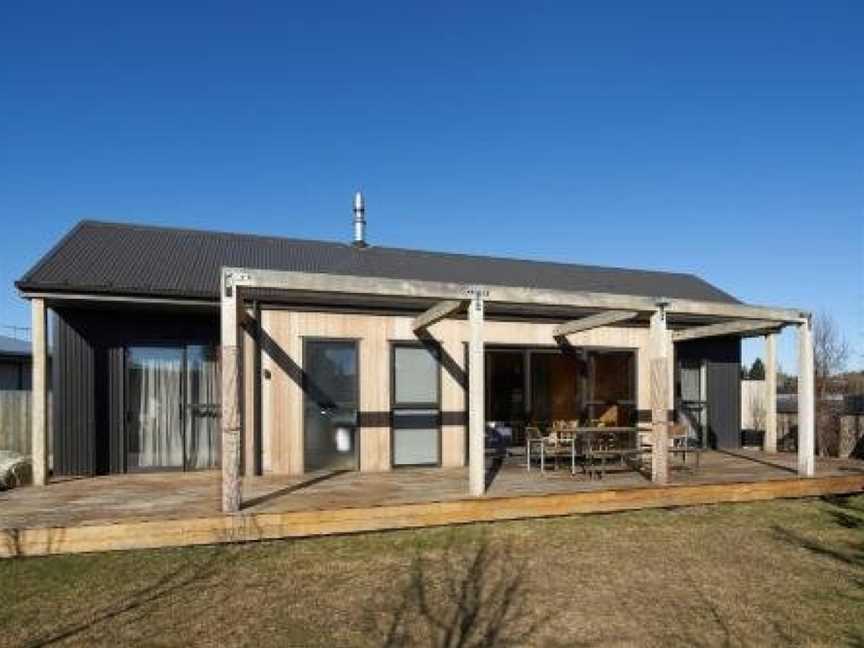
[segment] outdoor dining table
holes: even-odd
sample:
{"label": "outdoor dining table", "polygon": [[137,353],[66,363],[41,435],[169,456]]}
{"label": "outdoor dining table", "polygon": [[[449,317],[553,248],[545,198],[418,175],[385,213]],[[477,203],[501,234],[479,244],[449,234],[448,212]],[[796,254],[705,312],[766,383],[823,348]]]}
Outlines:
{"label": "outdoor dining table", "polygon": [[[638,428],[623,426],[579,426],[560,428],[554,431],[556,435],[556,443],[570,446],[571,468],[571,475],[575,475],[577,448],[577,438],[581,441],[580,446],[586,448],[586,458],[593,458],[602,457],[603,461],[602,468],[605,473],[605,458],[610,455],[618,455],[623,459],[625,455],[638,454],[640,450],[638,440]],[[540,446],[540,467],[541,473],[545,471],[545,464],[546,446],[548,442],[548,437],[528,439],[526,445],[526,464],[529,471],[531,464],[531,444]],[[614,449],[606,450],[597,447],[597,435],[629,436],[625,443],[616,443]]]}

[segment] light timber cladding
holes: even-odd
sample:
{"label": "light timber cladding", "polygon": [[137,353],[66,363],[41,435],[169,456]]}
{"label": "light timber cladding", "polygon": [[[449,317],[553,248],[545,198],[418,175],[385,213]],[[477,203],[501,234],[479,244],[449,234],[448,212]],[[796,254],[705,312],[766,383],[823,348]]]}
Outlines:
{"label": "light timber cladding", "polygon": [[[414,331],[415,318],[409,316],[379,315],[264,309],[262,313],[262,451],[264,472],[300,475],[303,471],[303,338],[319,338],[357,340],[359,355],[361,429],[359,444],[360,471],[385,471],[391,468],[390,431],[391,343],[405,341],[434,340],[442,350],[441,384],[442,390],[441,463],[445,468],[466,465],[466,392],[467,386],[466,351],[470,336],[469,323],[462,319],[442,319],[418,334]],[[637,408],[650,409],[650,368],[648,360],[648,328],[601,327],[568,335],[568,342],[575,346],[633,349],[637,356]],[[505,344],[533,346],[552,346],[555,323],[487,321],[483,325],[484,342],[487,346]],[[663,341],[671,353],[671,339],[667,336]]]}

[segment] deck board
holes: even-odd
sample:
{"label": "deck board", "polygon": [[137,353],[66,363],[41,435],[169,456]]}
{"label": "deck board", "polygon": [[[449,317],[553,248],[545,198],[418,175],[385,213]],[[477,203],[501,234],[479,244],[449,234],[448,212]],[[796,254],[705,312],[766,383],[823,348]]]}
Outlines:
{"label": "deck board", "polygon": [[567,469],[556,472],[527,471],[515,461],[503,465],[492,480],[486,497],[467,498],[467,469],[410,469],[379,473],[345,473],[309,475],[299,478],[272,476],[244,480],[244,508],[240,515],[223,516],[218,509],[219,477],[216,473],[122,475],[56,482],[44,488],[24,488],[0,493],[0,555],[62,553],[188,545],[331,534],[573,514],[821,495],[864,491],[864,461],[818,460],[816,479],[798,479],[794,470],[795,456],[742,451],[733,453],[706,452],[698,475],[681,468],[680,461],[673,462],[672,484],[655,488],[647,478],[633,471],[613,471],[602,481],[570,476]]}

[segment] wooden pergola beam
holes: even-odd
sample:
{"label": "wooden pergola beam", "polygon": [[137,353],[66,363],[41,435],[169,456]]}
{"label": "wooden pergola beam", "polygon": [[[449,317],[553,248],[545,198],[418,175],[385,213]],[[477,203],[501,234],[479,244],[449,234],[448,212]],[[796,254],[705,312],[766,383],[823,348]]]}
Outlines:
{"label": "wooden pergola beam", "polygon": [[673,342],[679,342],[689,340],[711,337],[730,335],[751,336],[763,335],[768,332],[772,332],[782,328],[783,322],[771,320],[737,320],[728,322],[703,326],[673,332]]}
{"label": "wooden pergola beam", "polygon": [[[634,310],[642,312],[653,312],[661,302],[666,313],[674,315],[690,315],[755,320],[771,320],[791,324],[798,324],[806,320],[807,314],[797,309],[771,307],[734,303],[703,301],[674,298],[641,296],[579,291],[568,291],[505,286],[488,286],[484,301],[489,304],[497,303],[546,305],[594,310]],[[450,300],[464,294],[466,284],[344,275],[227,267],[222,270],[237,277],[237,283],[252,288],[270,288],[296,292],[313,292],[417,298],[435,300]]]}
{"label": "wooden pergola beam", "polygon": [[569,321],[561,324],[554,329],[553,333],[553,337],[563,337],[575,333],[614,324],[632,319],[638,315],[637,311],[616,310],[612,310]]}
{"label": "wooden pergola beam", "polygon": [[430,327],[437,322],[447,318],[465,308],[466,302],[459,300],[445,300],[437,303],[416,317],[413,321],[412,326],[412,330],[416,331]]}

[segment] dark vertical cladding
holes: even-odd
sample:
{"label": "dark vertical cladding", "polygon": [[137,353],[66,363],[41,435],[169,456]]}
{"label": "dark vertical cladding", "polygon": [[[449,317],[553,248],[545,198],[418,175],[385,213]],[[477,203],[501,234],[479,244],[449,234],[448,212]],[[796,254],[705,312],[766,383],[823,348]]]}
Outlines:
{"label": "dark vertical cladding", "polygon": [[740,448],[741,392],[740,380],[741,346],[740,338],[733,336],[725,336],[688,341],[675,344],[676,361],[685,360],[697,360],[706,362],[707,383],[708,439],[711,446],[722,448]]}
{"label": "dark vertical cladding", "polygon": [[126,471],[126,403],[125,348],[134,345],[190,344],[218,344],[218,318],[215,314],[180,312],[133,311],[129,309],[98,310],[87,308],[59,308],[54,308],[53,391],[54,473],[60,475],[89,475]]}
{"label": "dark vertical cladding", "polygon": [[54,338],[53,386],[54,472],[60,475],[92,475],[95,471],[95,459],[94,455],[95,437],[94,349],[86,334],[75,326],[75,322],[58,315],[55,319]]}

